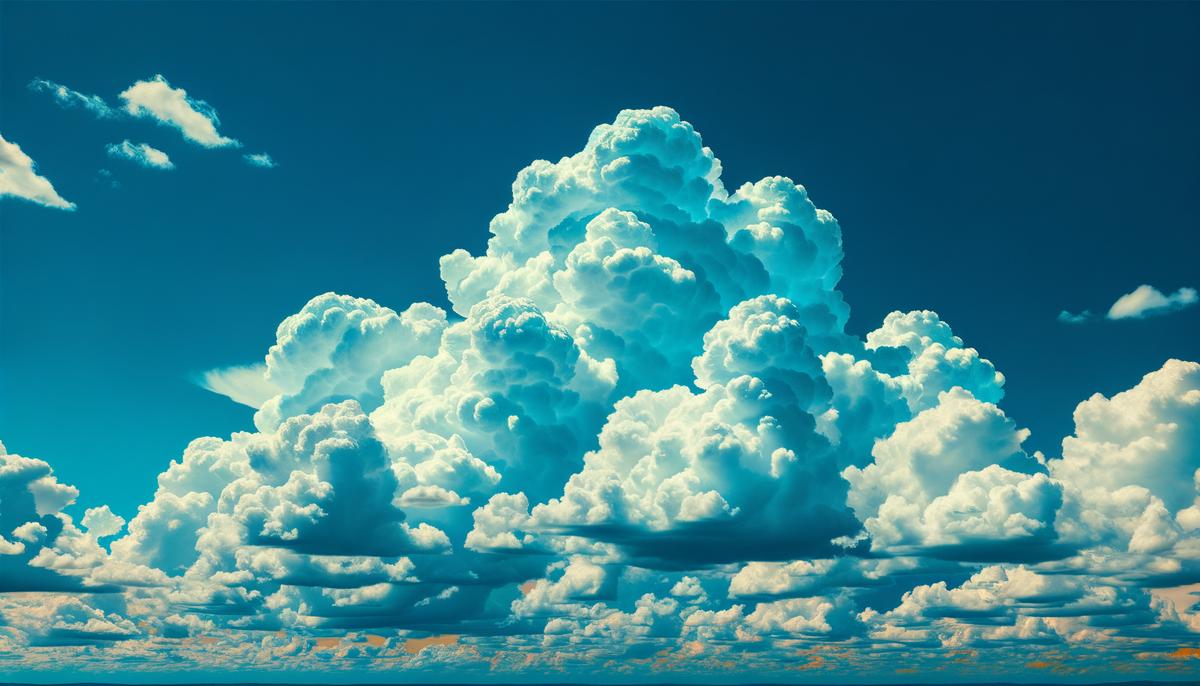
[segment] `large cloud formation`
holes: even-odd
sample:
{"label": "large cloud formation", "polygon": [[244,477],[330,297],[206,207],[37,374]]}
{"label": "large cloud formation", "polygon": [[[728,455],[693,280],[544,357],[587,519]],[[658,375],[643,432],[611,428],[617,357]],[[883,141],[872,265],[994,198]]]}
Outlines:
{"label": "large cloud formation", "polygon": [[[1005,377],[932,311],[893,312],[863,339],[844,330],[850,311],[839,291],[842,229],[790,179],[775,176],[727,191],[716,156],[672,109],[628,110],[593,131],[582,151],[555,162],[537,161],[517,175],[511,205],[493,219],[486,253],[452,252],[440,262],[452,313],[422,302],[398,309],[332,292],[318,296],[280,324],[262,363],[210,372],[205,385],[257,408],[254,432],[196,439],[158,478],[157,493],[127,523],[103,507],[88,511],[78,526],[64,510],[76,495],[41,461],[0,452],[0,646],[22,670],[402,670],[468,679],[597,676],[645,679],[694,674],[782,678],[796,669],[884,680],[903,670],[950,670],[958,676],[1016,674],[1043,667],[1071,677],[1114,663],[1136,674],[1195,673],[1200,577],[1200,364],[1171,360],[1127,392],[1083,401],[1059,456],[1025,451],[1027,433],[1002,410]],[[166,104],[174,91],[152,82],[128,101]],[[201,143],[225,144],[193,117],[175,123]]]}

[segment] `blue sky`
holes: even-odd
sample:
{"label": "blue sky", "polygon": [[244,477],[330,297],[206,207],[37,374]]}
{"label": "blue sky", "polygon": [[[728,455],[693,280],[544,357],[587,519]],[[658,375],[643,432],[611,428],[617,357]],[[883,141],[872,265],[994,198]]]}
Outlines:
{"label": "blue sky", "polygon": [[[208,370],[262,362],[280,323],[328,291],[375,301],[350,307],[376,317],[375,303],[401,313],[416,301],[446,309],[477,302],[467,289],[452,304],[437,260],[458,248],[479,256],[488,249],[488,224],[513,201],[513,177],[534,159],[556,160],[585,149],[589,132],[626,109],[668,106],[692,125],[719,160],[726,190],[779,173],[805,186],[814,204],[838,218],[845,253],[821,253],[845,272],[838,286],[849,320],[827,331],[806,319],[813,355],[839,351],[887,367],[861,347],[877,329],[881,347],[904,348],[900,328],[940,327],[927,318],[880,326],[890,311],[932,310],[1004,377],[1002,393],[985,365],[971,367],[967,390],[1031,432],[1020,451],[1050,458],[1063,457],[1062,438],[1077,431],[1076,406],[1096,392],[1112,397],[1173,359],[1200,359],[1200,307],[1195,307],[1197,194],[1200,189],[1200,9],[1191,4],[586,5],[6,3],[0,9],[0,135],[30,157],[73,212],[9,196],[0,200],[0,433],[8,452],[46,461],[79,495],[62,511],[76,520],[102,504],[127,521],[155,498],[156,478],[197,437],[275,431],[286,418],[320,411],[295,379],[274,419],[201,386]],[[691,296],[696,315],[679,316],[680,342],[655,339],[649,319],[623,345],[660,354],[660,363],[612,355],[618,377],[608,397],[581,401],[568,428],[512,444],[466,440],[466,450],[506,474],[498,493],[522,482],[529,507],[568,499],[562,485],[578,464],[548,470],[502,459],[505,450],[582,452],[595,446],[599,423],[620,396],[681,381],[706,398],[690,362],[709,326],[704,297],[723,318],[737,301],[718,284],[715,295]],[[121,109],[122,92],[157,75],[215,109],[218,133],[241,144],[206,147],[150,116],[95,116],[28,85],[43,78]],[[614,533],[594,540],[618,550],[598,564],[557,550],[552,577],[587,578],[623,566],[679,572],[761,560],[762,549],[700,564],[684,539],[673,563]],[[381,395],[401,398],[408,376],[389,384],[381,358],[361,359],[329,360],[353,369],[323,400],[358,399],[391,458],[405,440]],[[809,293],[803,265],[782,261],[766,268],[773,285],[757,290],[751,273],[731,272],[735,290],[778,295],[839,313],[838,306]],[[887,554],[913,557],[918,582],[964,584],[977,568],[926,563],[931,543],[896,540]],[[871,499],[852,495],[879,476],[863,472],[847,497],[859,519],[817,533],[852,536]],[[616,209],[687,225],[637,194],[610,198]],[[657,249],[673,259],[697,250],[656,225]],[[598,325],[611,311],[549,315],[554,326]],[[463,615],[426,633],[469,635],[483,619]],[[470,512],[427,519],[450,534],[472,528]],[[795,559],[830,560],[828,548],[791,540]],[[296,554],[324,555],[338,519]],[[129,557],[174,577],[169,560],[142,552]],[[546,526],[575,526],[572,513],[546,508]],[[709,383],[733,394],[734,374],[709,369]],[[775,546],[778,520],[746,522]],[[638,595],[623,586],[612,605],[630,614]],[[412,337],[429,313],[413,312],[398,325]],[[577,354],[601,366],[609,349],[598,343]],[[466,497],[443,484],[411,498]],[[1197,453],[1180,449],[1171,468],[1196,468]],[[499,580],[482,606],[511,601]],[[906,412],[932,409],[933,385]],[[242,156],[266,153],[276,166],[255,167]],[[1176,516],[1189,504],[1158,493]],[[698,492],[691,508],[722,508]],[[722,583],[695,572],[710,596]],[[209,631],[188,619],[171,630]],[[407,540],[372,558],[392,560]],[[103,606],[103,612],[133,617],[132,609]],[[287,549],[276,539],[246,545]],[[730,230],[736,219],[707,214]],[[731,513],[732,494],[714,487]],[[560,607],[555,619],[582,622]],[[256,617],[260,629],[285,620]],[[540,428],[546,417],[525,407]]]}

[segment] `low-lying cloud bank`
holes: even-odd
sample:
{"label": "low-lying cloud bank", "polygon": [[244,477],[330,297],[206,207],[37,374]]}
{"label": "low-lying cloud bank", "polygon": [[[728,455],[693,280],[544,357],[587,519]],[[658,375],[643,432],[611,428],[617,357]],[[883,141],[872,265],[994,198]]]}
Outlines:
{"label": "low-lying cloud bank", "polygon": [[209,373],[206,386],[256,408],[255,432],[197,439],[159,475],[156,495],[127,523],[100,507],[76,523],[63,509],[78,495],[38,459],[0,455],[0,652],[19,670],[404,670],[468,678],[782,678],[805,669],[836,678],[894,678],[898,670],[936,670],[961,678],[1048,671],[1058,676],[1195,673],[1200,575],[1200,365],[1171,359],[1125,393],[1083,401],[1059,456],[1025,450],[1026,431],[1001,409],[1005,377],[932,311],[894,312],[863,339],[844,332],[850,309],[841,296],[842,229],[789,178],[774,177],[726,190],[717,158],[673,109],[629,110],[594,130],[583,150],[558,162],[536,161],[517,175],[510,207],[493,219],[486,253],[452,252],[440,261],[452,313],[421,302],[398,310],[367,300],[327,292],[281,323],[263,363]]}

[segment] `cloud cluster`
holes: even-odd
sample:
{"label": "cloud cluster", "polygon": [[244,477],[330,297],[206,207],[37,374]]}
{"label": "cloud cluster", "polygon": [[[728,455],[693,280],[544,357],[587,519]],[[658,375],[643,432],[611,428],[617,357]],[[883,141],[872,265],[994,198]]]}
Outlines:
{"label": "cloud cluster", "polygon": [[[1127,392],[1083,401],[1059,455],[1026,451],[1027,432],[1002,410],[1005,377],[933,311],[893,312],[862,339],[844,330],[850,312],[840,292],[842,229],[791,180],[776,176],[727,191],[716,156],[672,109],[628,110],[593,131],[582,150],[557,162],[536,161],[517,176],[511,205],[493,219],[486,253],[454,251],[440,263],[453,312],[420,302],[398,311],[366,299],[330,293],[317,296],[281,323],[262,362],[210,371],[205,386],[256,408],[255,431],[197,439],[158,476],[156,493],[127,523],[104,507],[87,511],[79,528],[63,510],[75,496],[41,461],[0,454],[0,581],[48,600],[0,592],[0,647],[20,652],[22,668],[129,669],[163,664],[209,672],[250,668],[393,670],[475,679],[601,674],[635,678],[729,674],[784,678],[796,669],[882,680],[899,669],[957,669],[957,674],[1018,675],[1033,661],[1085,675],[1102,659],[1130,664],[1138,674],[1169,674],[1200,636],[1194,591],[1200,587],[1200,364],[1171,360]],[[177,98],[164,81],[136,98]]]}
{"label": "cloud cluster", "polygon": [[[185,140],[206,148],[239,148],[242,144],[237,140],[223,135],[217,130],[220,123],[216,110],[206,102],[190,97],[185,89],[173,87],[162,75],[136,81],[118,96],[123,105],[116,107],[110,106],[102,96],[85,94],[58,83],[38,77],[28,84],[30,91],[49,94],[59,106],[69,109],[82,109],[103,120],[116,120],[134,118],[147,119],[179,131]],[[61,198],[48,179],[34,172],[34,161],[16,145],[0,138],[0,197],[9,196],[22,198],[45,206],[74,211],[76,205]],[[145,143],[133,143],[126,139],[122,142],[106,145],[105,150],[110,157],[132,161],[144,167],[169,171],[175,167],[168,154]],[[278,166],[267,152],[243,155],[244,162],[256,168],[269,169]],[[108,179],[112,173],[101,169],[100,174]],[[118,187],[117,181],[110,181],[112,187]]]}

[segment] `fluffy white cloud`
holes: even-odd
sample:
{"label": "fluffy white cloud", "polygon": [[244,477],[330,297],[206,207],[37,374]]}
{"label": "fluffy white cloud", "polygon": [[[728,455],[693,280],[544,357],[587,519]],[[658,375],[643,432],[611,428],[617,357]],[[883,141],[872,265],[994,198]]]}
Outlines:
{"label": "fluffy white cloud", "polygon": [[187,140],[209,148],[241,146],[237,140],[223,136],[216,130],[219,122],[215,109],[203,101],[191,98],[183,88],[173,88],[162,75],[156,75],[150,79],[138,81],[120,94],[126,113],[136,117],[147,117],[179,130]]}
{"label": "fluffy white cloud", "polygon": [[1075,409],[1075,434],[1064,439],[1062,459],[1050,461],[1050,473],[1079,490],[1100,495],[1131,486],[1143,487],[1162,499],[1172,512],[1191,506],[1196,494],[1195,480],[1200,464],[1200,363],[1169,360],[1161,369],[1146,375],[1137,386],[1108,398],[1097,393]]}
{"label": "fluffy white cloud", "polygon": [[1200,364],[1170,359],[1162,368],[1145,376],[1137,386],[1108,398],[1097,393],[1075,409],[1076,433],[1063,439],[1062,458],[1048,461],[1049,473],[1065,484],[1071,516],[1064,534],[1092,549],[1067,562],[1070,566],[1108,574],[1157,579],[1156,584],[1200,582]]}
{"label": "fluffy white cloud", "polygon": [[110,157],[129,160],[145,167],[167,170],[174,169],[175,166],[166,153],[152,147],[145,143],[134,144],[127,139],[119,144],[111,144],[106,147],[106,152]]}
{"label": "fluffy white cloud", "polygon": [[[617,403],[616,410],[600,433],[600,448],[584,457],[584,468],[568,480],[562,496],[532,509],[536,527],[564,531],[614,543],[645,565],[684,566],[741,559],[783,559],[830,550],[832,539],[855,533],[859,526],[844,507],[845,492],[829,442],[816,431],[813,418],[796,406],[786,387],[773,389],[755,377],[741,376],[724,385],[714,385],[698,395],[681,386],[663,391],[644,391]],[[811,523],[800,532],[791,525],[797,520]]]}
{"label": "fluffy white cloud", "polygon": [[16,144],[8,141],[0,135],[0,197],[8,196],[22,198],[45,206],[68,210],[74,210],[76,206],[59,195],[49,180],[37,173],[35,162]]}
{"label": "fluffy white cloud", "polygon": [[318,409],[326,402],[352,396],[368,409],[373,409],[382,399],[380,380],[386,370],[399,366],[419,356],[434,353],[446,324],[445,314],[438,308],[422,303],[415,304],[399,314],[370,300],[327,293],[312,299],[297,313],[284,320],[277,328],[276,342],[269,351],[263,365],[237,366],[206,372],[203,383],[209,389],[260,409],[255,421],[260,428],[273,429],[282,419]]}
{"label": "fluffy white cloud", "polygon": [[1110,308],[1106,317],[1114,320],[1134,318],[1142,318],[1167,313],[1196,305],[1200,301],[1194,288],[1181,288],[1168,295],[1149,285],[1144,284],[1117,299]]}
{"label": "fluffy white cloud", "polygon": [[940,395],[937,404],[896,427],[892,435],[875,443],[873,463],[864,467],[850,466],[842,473],[850,484],[848,501],[872,536],[872,548],[975,560],[1018,559],[1050,555],[1057,535],[1053,524],[1062,502],[1062,487],[1048,478],[1040,464],[1020,448],[1029,432],[1019,429],[993,404],[981,402],[965,390],[958,388]]}

